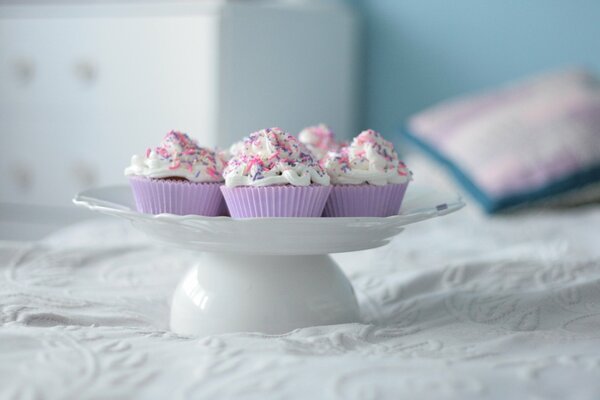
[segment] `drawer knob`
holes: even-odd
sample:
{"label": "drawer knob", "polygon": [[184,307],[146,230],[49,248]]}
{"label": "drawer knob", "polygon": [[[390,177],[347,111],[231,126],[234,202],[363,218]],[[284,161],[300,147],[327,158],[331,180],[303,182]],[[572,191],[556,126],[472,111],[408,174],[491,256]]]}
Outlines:
{"label": "drawer knob", "polygon": [[15,61],[13,65],[14,73],[16,77],[17,81],[24,85],[30,84],[35,75],[35,66],[32,60],[27,59],[23,58]]}
{"label": "drawer knob", "polygon": [[97,171],[93,166],[86,162],[81,160],[74,162],[71,168],[71,173],[76,183],[79,188],[88,188],[93,186],[97,183],[98,179]]}
{"label": "drawer knob", "polygon": [[83,60],[78,62],[74,65],[73,70],[75,77],[81,82],[85,84],[92,84],[96,80],[97,76],[97,69],[91,61]]}
{"label": "drawer knob", "polygon": [[22,194],[27,194],[31,192],[33,186],[34,180],[34,170],[26,164],[17,162],[12,165],[10,172],[11,179],[17,191]]}

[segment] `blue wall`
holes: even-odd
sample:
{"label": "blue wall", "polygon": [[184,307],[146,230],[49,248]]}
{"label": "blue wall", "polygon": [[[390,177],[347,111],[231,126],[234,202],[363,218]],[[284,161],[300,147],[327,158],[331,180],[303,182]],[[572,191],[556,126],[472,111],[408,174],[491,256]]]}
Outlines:
{"label": "blue wall", "polygon": [[491,86],[540,71],[574,64],[588,66],[600,72],[600,0],[346,0],[357,9],[364,19],[365,77],[363,119],[365,125],[377,129],[391,138],[407,116],[435,102],[451,96]]}

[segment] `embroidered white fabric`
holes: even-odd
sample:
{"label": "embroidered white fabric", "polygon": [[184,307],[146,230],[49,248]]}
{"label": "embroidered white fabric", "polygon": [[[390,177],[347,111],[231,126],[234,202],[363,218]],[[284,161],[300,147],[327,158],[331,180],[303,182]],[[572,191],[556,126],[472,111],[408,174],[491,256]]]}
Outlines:
{"label": "embroidered white fabric", "polygon": [[194,255],[156,247],[123,221],[85,222],[55,233],[39,243],[0,243],[0,398],[49,399],[121,398],[178,399],[196,398],[357,399],[441,398],[452,399],[489,398],[500,399],[517,398],[598,399],[600,395],[600,205],[572,210],[533,212],[487,219],[473,209],[411,226],[385,248],[334,256],[356,288],[365,323],[305,328],[280,336],[246,333],[204,337],[181,337],[166,330],[169,297]]}

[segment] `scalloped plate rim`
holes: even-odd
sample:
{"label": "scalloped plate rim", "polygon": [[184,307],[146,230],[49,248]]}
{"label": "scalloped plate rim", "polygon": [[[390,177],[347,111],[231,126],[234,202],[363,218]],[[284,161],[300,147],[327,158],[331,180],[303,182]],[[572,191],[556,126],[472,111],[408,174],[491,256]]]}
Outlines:
{"label": "scalloped plate rim", "polygon": [[[212,222],[227,223],[278,223],[297,222],[319,224],[334,222],[376,223],[382,225],[402,223],[402,225],[406,225],[427,219],[445,215],[462,209],[465,205],[461,196],[456,194],[452,202],[441,203],[435,207],[429,207],[407,210],[409,212],[386,217],[337,217],[333,218],[321,217],[302,218],[296,217],[263,217],[235,219],[227,216],[218,216],[212,217],[197,215],[178,215],[166,213],[156,214],[146,214],[135,211],[128,206],[102,200],[85,194],[93,190],[126,187],[126,185],[113,185],[85,190],[77,194],[72,201],[76,206],[111,215],[119,215],[129,219],[138,218],[161,221],[184,222],[190,221],[208,223]],[[113,205],[112,209],[108,204]]]}

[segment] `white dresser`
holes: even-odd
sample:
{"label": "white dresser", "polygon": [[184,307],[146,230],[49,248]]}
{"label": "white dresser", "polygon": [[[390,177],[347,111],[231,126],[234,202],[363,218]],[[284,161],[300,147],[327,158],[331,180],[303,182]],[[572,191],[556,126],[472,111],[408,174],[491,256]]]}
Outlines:
{"label": "white dresser", "polygon": [[170,128],[188,132],[203,144],[225,146],[254,130],[269,126],[281,126],[295,134],[303,125],[326,121],[344,137],[357,132],[357,24],[353,12],[336,2],[232,2],[196,1],[183,3],[133,2],[117,4],[102,2],[85,5],[46,2],[41,4],[0,3],[0,147],[4,150],[0,159],[0,203],[67,205],[74,193],[88,186],[124,182],[122,172],[134,152],[141,152],[158,141]]}

